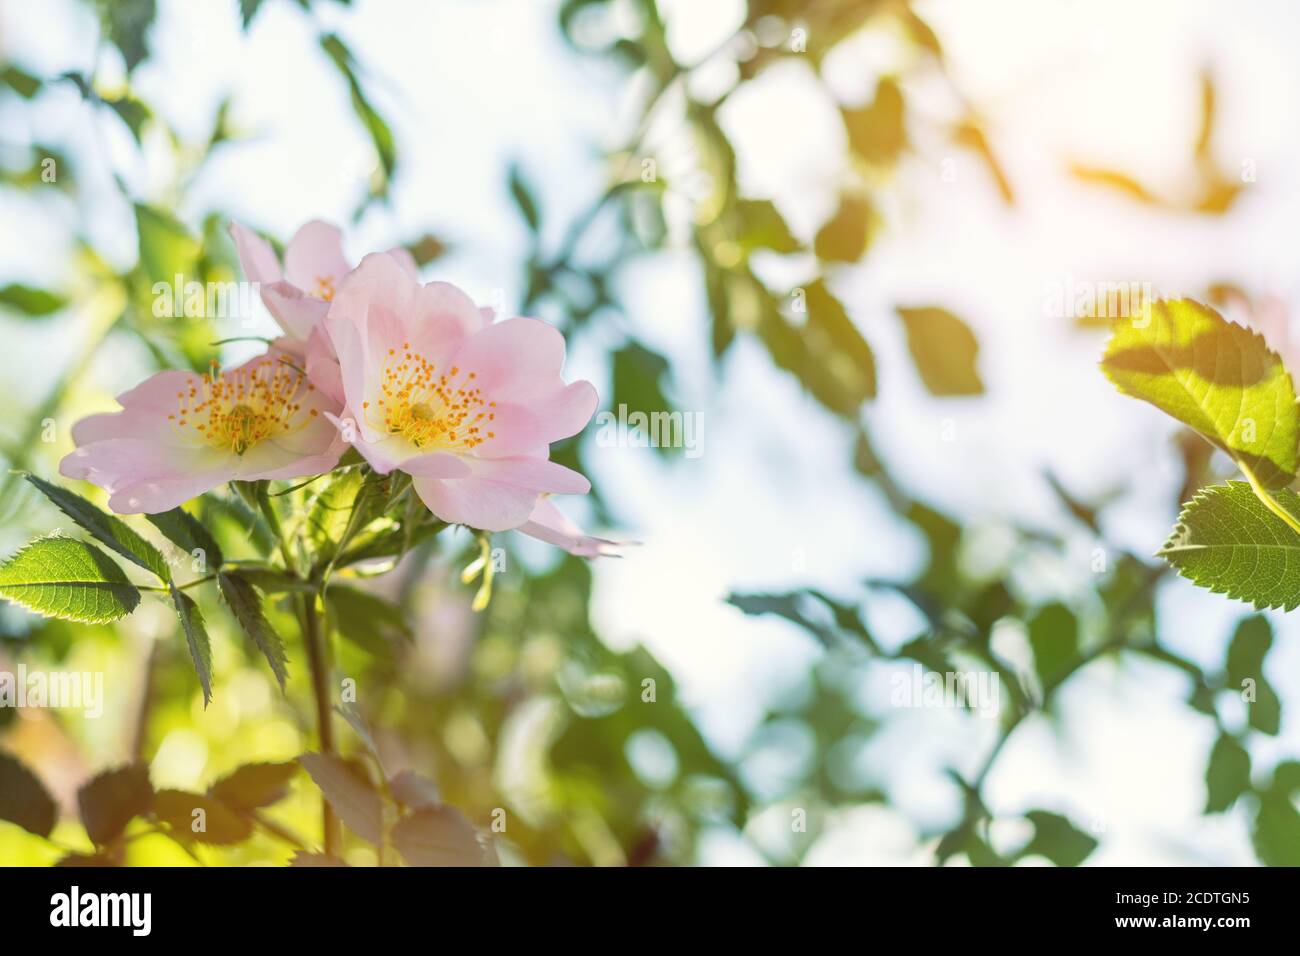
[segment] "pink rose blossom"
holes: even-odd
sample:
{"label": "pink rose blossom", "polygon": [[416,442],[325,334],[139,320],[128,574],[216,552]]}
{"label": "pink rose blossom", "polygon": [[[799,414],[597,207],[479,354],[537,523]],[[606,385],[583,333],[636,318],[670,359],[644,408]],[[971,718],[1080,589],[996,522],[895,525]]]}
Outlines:
{"label": "pink rose blossom", "polygon": [[346,447],[329,417],[339,407],[312,385],[283,353],[273,350],[234,369],[200,374],[183,371],[163,371],[118,397],[121,412],[93,415],[76,423],[71,434],[77,447],[59,463],[63,476],[90,481],[110,492],[109,506],[117,513],[159,513],[231,480],[287,479],[324,473],[334,468]]}
{"label": "pink rose blossom", "polygon": [[[338,417],[341,430],[378,473],[399,469],[411,475],[416,492],[439,519],[493,532],[517,528],[578,553],[599,553],[604,543],[583,536],[541,496],[548,493],[585,494],[591,487],[585,477],[548,459],[550,443],[578,433],[598,406],[595,388],[585,380],[567,384],[560,378],[566,350],[563,336],[550,325],[532,318],[514,318],[494,324],[455,286],[438,282],[421,285],[388,255],[368,255],[340,287],[323,324],[331,351],[339,357],[338,375],[345,407]],[[324,364],[309,354],[308,371],[316,379]]]}
{"label": "pink rose blossom", "polygon": [[[342,233],[337,227],[317,219],[302,225],[286,245],[283,271],[271,244],[246,227],[232,222],[230,229],[243,270],[248,280],[259,284],[263,301],[286,335],[278,345],[301,356],[324,317],[340,284],[351,268],[343,252]],[[415,278],[419,269],[409,251],[397,246],[388,252],[402,269]]]}

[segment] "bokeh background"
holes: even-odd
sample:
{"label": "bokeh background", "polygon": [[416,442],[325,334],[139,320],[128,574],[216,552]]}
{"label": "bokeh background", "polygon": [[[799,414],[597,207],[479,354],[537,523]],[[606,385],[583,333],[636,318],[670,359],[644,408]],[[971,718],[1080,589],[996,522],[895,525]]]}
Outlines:
{"label": "bokeh background", "polygon": [[[641,542],[623,557],[587,563],[503,534],[508,561],[484,614],[457,578],[475,543],[448,531],[372,586],[400,602],[405,621],[339,620],[336,669],[365,688],[357,704],[388,760],[434,776],[445,798],[483,826],[504,807],[503,860],[539,864],[1300,864],[1298,630],[1283,614],[1264,617],[1177,579],[1153,558],[1187,496],[1229,466],[1156,412],[1117,395],[1096,369],[1108,316],[1070,307],[1074,290],[1115,282],[1216,302],[1232,318],[1263,323],[1284,352],[1300,273],[1291,236],[1298,209],[1300,12],[1290,3],[892,0],[592,0],[9,2],[0,1],[0,438],[8,465],[52,477],[72,423],[152,371],[250,355],[255,343],[211,343],[272,330],[271,318],[155,319],[150,287],[178,272],[203,281],[238,277],[225,226],[232,218],[282,240],[313,217],[342,224],[350,256],[406,243],[429,278],[454,281],[481,302],[554,321],[570,340],[568,375],[594,380],[607,410],[684,411],[703,425],[697,450],[602,442],[594,425],[559,453],[594,479],[591,499],[562,506],[609,537]],[[19,755],[66,804],[56,847],[0,822],[0,863],[45,864],[86,843],[75,817],[75,789],[95,771],[138,757],[157,785],[197,789],[249,760],[287,760],[314,746],[305,664],[293,644],[287,695],[234,632],[216,633],[214,702],[205,710],[171,610],[155,601],[116,627],[75,626],[0,607],[0,666],[103,671],[106,714],[0,709],[0,747]],[[916,666],[998,674],[1003,713],[994,719],[954,707],[893,707],[890,690]],[[7,554],[63,518],[11,476],[3,486],[0,550]],[[319,832],[319,797],[304,779],[271,816],[294,832]],[[292,849],[267,836],[229,850],[200,848],[202,863],[284,863]],[[167,839],[132,840],[129,862],[194,864]]]}

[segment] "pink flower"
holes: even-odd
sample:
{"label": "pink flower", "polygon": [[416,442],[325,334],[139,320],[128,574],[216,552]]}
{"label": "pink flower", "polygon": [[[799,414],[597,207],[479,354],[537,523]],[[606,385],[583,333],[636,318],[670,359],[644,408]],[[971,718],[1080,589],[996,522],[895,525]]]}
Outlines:
{"label": "pink flower", "polygon": [[320,474],[334,468],[346,447],[329,417],[339,406],[315,388],[284,354],[274,350],[224,373],[217,368],[204,375],[182,371],[163,371],[117,398],[123,411],[90,416],[76,423],[71,434],[78,447],[60,462],[60,473],[70,478],[87,480],[110,492],[109,506],[117,513],[160,513],[230,480],[284,479]]}
{"label": "pink flower", "polygon": [[[596,539],[585,538],[540,496],[547,493],[585,494],[591,487],[584,476],[548,459],[550,443],[578,433],[598,406],[595,388],[585,380],[567,384],[560,378],[566,350],[563,336],[548,324],[532,318],[514,318],[494,324],[456,287],[439,281],[422,286],[386,254],[367,256],[339,289],[323,325],[332,350],[337,355],[344,407],[339,428],[378,473],[399,469],[411,474],[416,492],[438,518],[492,532],[518,528],[578,553],[599,551]],[[308,371],[315,377],[322,366],[309,355]]]}
{"label": "pink flower", "polygon": [[[286,246],[283,272],[271,244],[246,227],[232,222],[230,229],[243,270],[248,280],[259,284],[263,301],[284,332],[286,339],[277,344],[301,356],[324,317],[340,284],[351,268],[343,253],[342,234],[336,226],[315,219],[300,227]],[[407,250],[397,247],[386,253],[414,278],[418,271],[415,261]]]}

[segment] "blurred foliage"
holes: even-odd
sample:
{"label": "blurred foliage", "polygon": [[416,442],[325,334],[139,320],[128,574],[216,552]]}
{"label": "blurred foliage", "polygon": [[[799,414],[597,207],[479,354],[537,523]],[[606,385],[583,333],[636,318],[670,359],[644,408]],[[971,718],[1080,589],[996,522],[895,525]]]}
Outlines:
{"label": "blurred foliage", "polygon": [[[1070,867],[1086,861],[1104,837],[1081,806],[1020,806],[1021,839],[996,841],[985,788],[1007,741],[1029,721],[1058,721],[1057,697],[1078,674],[1107,660],[1147,659],[1184,675],[1187,705],[1216,730],[1206,769],[1207,814],[1244,806],[1261,862],[1300,864],[1299,764],[1252,765],[1249,742],[1278,733],[1280,703],[1264,672],[1273,633],[1262,616],[1242,619],[1221,668],[1210,674],[1160,642],[1153,597],[1166,571],[1105,540],[1110,495],[1080,498],[1049,475],[1068,533],[1013,526],[1007,559],[972,571],[973,529],[902,489],[862,414],[883,376],[913,373],[878,366],[863,314],[841,297],[842,274],[870,257],[898,169],[923,149],[935,117],[911,109],[910,80],[938,74],[955,92],[939,141],[968,151],[987,171],[987,186],[1009,207],[1017,195],[979,111],[951,84],[940,38],[905,0],[752,0],[734,38],[697,64],[676,61],[654,0],[634,0],[630,21],[605,0],[562,0],[557,26],[574,53],[618,68],[644,92],[636,134],[614,154],[588,210],[557,229],[523,166],[512,166],[503,186],[531,237],[519,306],[606,350],[613,384],[607,407],[672,411],[678,394],[672,363],[630,330],[617,294],[619,272],[639,257],[689,250],[707,308],[698,330],[721,378],[737,341],[751,342],[806,391],[843,433],[844,458],[928,548],[916,574],[863,581],[859,593],[836,596],[814,586],[729,597],[738,614],[780,617],[816,642],[820,655],[798,700],[773,702],[741,752],[723,756],[708,745],[669,671],[643,646],[614,651],[592,627],[590,566],[569,556],[537,569],[501,540],[491,603],[476,617],[455,573],[480,556],[479,541],[435,524],[375,519],[344,544],[339,520],[358,507],[356,474],[277,491],[311,515],[305,534],[334,575],[323,608],[336,672],[362,691],[329,719],[341,729],[340,758],[320,753],[303,648],[291,640],[280,652],[268,634],[295,634],[298,580],[277,562],[265,514],[236,490],[204,498],[193,514],[214,540],[203,546],[224,575],[225,610],[212,587],[146,596],[137,615],[119,624],[73,624],[0,608],[0,666],[105,670],[134,703],[99,724],[49,710],[0,721],[0,814],[0,859],[23,863],[388,863],[507,862],[630,865],[692,862],[701,837],[717,827],[743,836],[772,863],[799,863],[845,807],[889,803],[887,780],[855,771],[851,756],[896,715],[851,691],[874,668],[980,669],[997,675],[1005,696],[992,743],[972,772],[948,772],[957,811],[948,825],[917,835],[924,859],[1001,866],[1032,856]],[[86,123],[123,125],[139,148],[155,137],[175,154],[176,174],[146,201],[113,176],[134,211],[139,256],[119,269],[82,234],[79,170],[96,157],[68,157],[58,143],[0,141],[0,185],[71,210],[75,282],[49,290],[18,281],[0,287],[0,321],[75,328],[79,345],[36,401],[11,393],[1,449],[11,469],[48,473],[61,446],[40,440],[46,421],[63,421],[101,388],[91,358],[104,341],[125,347],[151,368],[206,368],[223,333],[202,315],[181,323],[154,316],[154,282],[237,279],[223,208],[178,216],[187,187],[215,152],[241,145],[223,106],[200,143],[187,141],[131,90],[130,73],[149,57],[154,0],[93,3],[128,79],[111,87],[93,72],[41,77],[23,62],[0,63],[0,96],[40,111],[43,98],[72,89],[86,102]],[[783,61],[811,70],[842,121],[848,161],[824,222],[802,235],[770,197],[743,195],[720,109],[735,92]],[[896,306],[916,375],[932,395],[968,401],[984,392],[976,335],[950,303]],[[342,83],[377,162],[355,199],[355,216],[387,200],[404,169],[401,144],[373,98],[368,71],[339,32],[319,33],[322,62]],[[1195,159],[1197,194],[1168,201],[1124,173],[1078,165],[1077,175],[1149,205],[1223,214],[1239,191],[1212,159],[1215,86],[1207,73]],[[865,29],[889,31],[909,50],[906,68],[841,103],[819,77],[826,56]],[[1075,568],[1077,541],[1087,541],[1094,562],[1084,587],[1048,601],[1019,579],[1025,565]],[[886,595],[904,600],[925,624],[903,644],[889,647],[867,628],[865,607]],[[12,474],[2,487],[6,523],[45,530],[59,518]],[[690,77],[715,56],[735,59],[736,82],[711,100],[697,99]],[[186,512],[147,534],[178,573],[187,570]],[[692,169],[657,161],[650,133],[666,124],[693,144]],[[351,833],[337,857],[319,853],[321,789]],[[1212,467],[1205,446],[1177,437],[1187,487],[1198,488]],[[440,256],[445,242],[432,230],[406,241],[420,266]],[[1225,719],[1220,702],[1249,682],[1254,693],[1243,721]],[[796,285],[773,285],[761,261],[776,256],[806,277]],[[1020,631],[1030,666],[1007,659],[993,632]],[[765,819],[802,810],[807,825],[767,839]],[[692,212],[684,236],[670,229],[670,203],[686,195]],[[555,457],[580,471],[591,448],[574,439]],[[261,624],[237,611],[251,588],[266,598]],[[209,840],[193,839],[185,823],[198,808],[207,814]],[[798,756],[777,779],[760,769],[773,753]],[[211,705],[194,677],[196,659],[210,660]],[[243,28],[255,27],[263,0],[240,0]],[[380,825],[391,827],[393,847],[367,845]],[[309,23],[313,6],[335,0],[298,0]],[[369,580],[404,555],[390,576]]]}

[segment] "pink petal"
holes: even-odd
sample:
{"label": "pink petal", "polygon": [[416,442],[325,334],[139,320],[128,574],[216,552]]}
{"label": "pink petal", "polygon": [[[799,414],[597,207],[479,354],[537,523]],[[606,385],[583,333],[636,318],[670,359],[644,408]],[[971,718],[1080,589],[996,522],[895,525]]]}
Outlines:
{"label": "pink petal", "polygon": [[307,343],[305,354],[305,369],[314,385],[324,393],[339,403],[344,402],[344,391],[339,361],[334,353],[331,341],[323,326],[319,326],[312,331]]}
{"label": "pink petal", "polygon": [[560,376],[565,356],[565,341],[559,331],[545,322],[529,318],[513,318],[486,327],[465,340],[452,358],[452,365],[476,373],[479,387],[498,402],[513,401],[524,402],[553,390],[562,383]]}
{"label": "pink petal", "polygon": [[288,281],[280,281],[262,287],[261,294],[263,301],[284,332],[300,345],[308,341],[314,329],[320,325],[328,311],[329,303],[306,293]]}
{"label": "pink petal", "polygon": [[420,497],[435,515],[443,521],[462,524],[488,531],[504,531],[523,524],[532,512],[538,492],[495,481],[477,478],[450,480],[415,478],[413,484]]}
{"label": "pink petal", "polygon": [[[325,298],[332,296],[338,284],[350,267],[343,253],[342,232],[335,226],[316,219],[301,226],[285,247],[285,275],[291,283],[310,295]],[[330,296],[321,295],[328,288]]]}
{"label": "pink petal", "polygon": [[[545,448],[551,443],[571,436],[581,431],[590,420],[598,405],[598,398],[594,386],[584,380],[565,385],[557,380],[556,387],[526,403],[500,402],[493,411],[495,416],[491,426],[494,437],[485,441],[480,454],[498,457],[521,455],[543,457]],[[542,448],[543,454],[538,456],[537,450]]]}
{"label": "pink petal", "polygon": [[470,477],[474,473],[466,461],[455,455],[443,452],[434,452],[409,458],[401,462],[402,470],[415,477],[442,479],[461,479]]}
{"label": "pink petal", "polygon": [[[110,507],[121,513],[163,511],[234,478],[254,479],[304,477],[333,469],[347,446],[326,417],[338,403],[306,382],[297,382],[297,390],[287,400],[299,405],[291,431],[269,435],[239,455],[231,449],[213,444],[198,431],[199,415],[186,427],[180,426],[181,400],[201,378],[192,372],[162,371],[118,398],[124,409],[119,413],[93,416],[74,425],[73,436],[79,446],[59,463],[64,476],[90,481],[110,492]],[[282,353],[272,350],[231,372],[281,360]]]}
{"label": "pink petal", "polygon": [[476,477],[488,479],[536,491],[573,494],[587,494],[590,490],[590,482],[581,474],[560,464],[544,459],[529,457],[494,459],[473,459],[473,472]]}
{"label": "pink petal", "polygon": [[399,266],[413,278],[418,278],[419,268],[414,256],[406,247],[398,246],[388,250],[387,254],[396,260]]}
{"label": "pink petal", "polygon": [[548,497],[539,498],[528,520],[516,529],[523,533],[563,549],[577,556],[590,558],[603,555],[618,556],[620,545],[614,542],[584,534],[579,527],[559,511]]}
{"label": "pink petal", "polygon": [[280,281],[282,277],[280,264],[272,246],[264,239],[249,229],[237,223],[232,222],[229,227],[243,271],[248,281],[263,284],[270,284]]}

